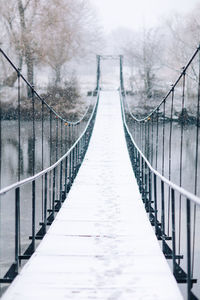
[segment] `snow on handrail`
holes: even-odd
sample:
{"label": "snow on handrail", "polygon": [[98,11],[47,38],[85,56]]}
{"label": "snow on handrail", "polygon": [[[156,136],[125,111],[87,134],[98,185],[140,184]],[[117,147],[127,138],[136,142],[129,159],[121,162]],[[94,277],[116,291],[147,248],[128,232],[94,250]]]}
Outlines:
{"label": "snow on handrail", "polygon": [[129,130],[128,126],[126,122],[125,114],[123,101],[122,98],[121,89],[120,92],[120,97],[122,105],[122,111],[123,121],[126,128],[126,130],[132,142],[140,155],[144,160],[148,167],[151,171],[153,173],[162,181],[168,185],[171,188],[178,192],[182,195],[186,197],[188,199],[199,205],[200,205],[200,197],[197,196],[193,194],[185,189],[181,187],[169,180],[158,172],[158,171],[154,169],[143,153],[141,151],[135,142]]}
{"label": "snow on handrail", "polygon": [[97,107],[99,99],[99,89],[97,92],[97,96],[95,106],[94,104],[93,110],[88,121],[86,126],[84,130],[80,136],[68,151],[58,160],[52,165],[49,167],[39,172],[34,175],[22,180],[8,186],[0,190],[0,196],[3,195],[12,190],[22,186],[35,180],[49,172],[58,166],[70,153],[76,146],[82,138],[86,132],[91,121],[93,117],[95,111]]}

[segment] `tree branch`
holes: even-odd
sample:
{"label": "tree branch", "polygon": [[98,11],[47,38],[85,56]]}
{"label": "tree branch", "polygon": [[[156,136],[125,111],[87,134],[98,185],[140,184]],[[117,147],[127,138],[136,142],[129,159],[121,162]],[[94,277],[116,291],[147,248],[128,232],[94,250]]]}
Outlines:
{"label": "tree branch", "polygon": [[26,5],[25,3],[23,10],[24,8],[24,12],[26,10],[31,0],[27,0]]}

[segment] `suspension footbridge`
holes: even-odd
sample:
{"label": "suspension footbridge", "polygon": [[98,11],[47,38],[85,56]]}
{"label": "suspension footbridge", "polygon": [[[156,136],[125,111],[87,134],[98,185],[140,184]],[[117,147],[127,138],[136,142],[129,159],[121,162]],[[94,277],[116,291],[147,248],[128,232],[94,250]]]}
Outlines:
{"label": "suspension footbridge", "polygon": [[175,280],[163,255],[147,217],[142,202],[138,187],[131,168],[122,125],[119,96],[119,92],[100,92],[99,106],[93,133],[88,150],[82,165],[67,198],[53,223],[35,253],[15,280],[3,299],[77,299],[138,299],[146,297],[156,299],[182,299]]}
{"label": "suspension footbridge", "polygon": [[[196,225],[200,200],[197,195],[182,188],[182,182],[178,185],[171,181],[172,157],[172,118],[167,118],[166,101],[171,98],[171,114],[173,109],[176,85],[182,83],[182,101],[184,105],[184,97],[186,74],[187,69],[199,51],[199,47],[194,55],[164,99],[146,118],[138,119],[133,116],[127,103],[123,77],[122,56],[113,57],[120,60],[120,87],[118,91],[101,91],[99,86],[100,76],[100,61],[106,58],[98,56],[97,73],[97,86],[93,95],[93,103],[81,120],[73,123],[60,117],[38,94],[16,68],[18,76],[18,111],[20,117],[20,80],[24,80],[32,92],[32,175],[0,190],[1,205],[7,201],[12,203],[14,233],[9,237],[13,245],[13,250],[8,257],[1,251],[5,259],[1,265],[1,285],[11,284],[3,295],[3,300],[18,299],[67,299],[183,299],[177,283],[185,284],[184,297],[188,299],[198,299],[193,290],[198,284],[198,273],[195,268],[198,254],[196,235]],[[44,156],[44,131],[37,133],[37,113],[35,104],[37,100],[41,102],[41,128],[47,127],[50,149],[55,146],[55,160],[50,150],[50,165],[37,173],[35,164],[36,138],[41,137],[43,158]],[[23,197],[29,195],[29,206],[31,206],[31,215],[27,219],[24,227],[22,227],[22,216],[24,212]],[[159,143],[162,155],[166,150],[169,157],[167,173],[165,157],[161,158],[161,173],[158,164]],[[199,96],[198,94],[196,149],[198,154],[199,116]],[[19,118],[18,123],[19,170],[20,168],[21,122]],[[166,144],[165,137],[165,128],[170,124],[170,137]],[[197,191],[198,165],[198,155],[197,153],[195,173]],[[130,119],[134,127],[134,132],[130,133]],[[180,164],[180,174],[182,175],[182,158]],[[71,147],[65,148],[70,139]],[[180,210],[180,202],[185,209]],[[2,240],[6,241],[6,236],[2,235]],[[86,125],[81,128],[83,119]],[[22,268],[23,262],[27,260],[26,265]],[[156,159],[152,156],[156,153]],[[42,238],[41,244],[37,245]]]}

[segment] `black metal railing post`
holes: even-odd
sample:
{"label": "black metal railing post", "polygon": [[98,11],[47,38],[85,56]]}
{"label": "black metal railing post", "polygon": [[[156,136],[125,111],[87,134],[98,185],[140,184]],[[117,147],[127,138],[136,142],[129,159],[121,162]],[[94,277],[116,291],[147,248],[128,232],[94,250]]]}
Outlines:
{"label": "black metal railing post", "polygon": [[19,269],[19,258],[20,252],[19,254],[20,248],[20,189],[18,186],[15,191],[15,266],[16,264],[15,272],[18,273]]}
{"label": "black metal railing post", "polygon": [[[35,173],[35,97],[34,86],[32,86],[32,175],[36,174]],[[36,212],[36,190],[35,181],[36,180],[32,181],[32,252],[36,251],[35,250],[35,236],[36,232],[35,230]]]}
{"label": "black metal railing post", "polygon": [[176,235],[175,218],[175,193],[174,189],[171,189],[171,204],[172,208],[171,206],[172,216],[172,252],[173,268],[173,274],[176,275]]}
{"label": "black metal railing post", "polygon": [[46,234],[47,222],[47,191],[48,193],[47,189],[47,185],[48,175],[49,174],[45,173],[44,178],[44,227],[43,234]]}
{"label": "black metal railing post", "polygon": [[149,218],[150,222],[152,219],[152,214],[151,216],[152,212],[152,174],[149,168],[148,169],[148,196],[149,196],[148,200],[148,204]]}
{"label": "black metal railing post", "polygon": [[65,195],[67,195],[68,191],[68,187],[67,189],[68,185],[68,157],[66,157],[65,160]]}
{"label": "black metal railing post", "polygon": [[18,69],[17,76],[17,81],[18,97],[18,128],[18,177],[17,175],[19,182],[21,175],[21,90],[20,85],[21,87],[20,76],[20,69]]}
{"label": "black metal railing post", "polygon": [[54,168],[53,171],[53,188],[52,203],[52,216],[53,220],[55,216],[55,202],[56,198],[55,200],[56,194],[56,168]]}
{"label": "black metal railing post", "polygon": [[153,175],[154,179],[154,217],[155,233],[158,238],[158,224],[157,219],[158,221],[157,214],[157,178],[156,174]]}
{"label": "black metal railing post", "polygon": [[186,230],[187,248],[187,295],[188,299],[191,299],[191,290],[192,286],[191,269],[191,216],[190,201],[188,198],[186,201],[186,214],[187,226]]}
{"label": "black metal railing post", "polygon": [[165,240],[164,241],[165,237],[165,198],[164,183],[165,182],[161,181],[161,224],[162,240],[162,248],[164,252],[164,248],[165,244],[164,246]]}

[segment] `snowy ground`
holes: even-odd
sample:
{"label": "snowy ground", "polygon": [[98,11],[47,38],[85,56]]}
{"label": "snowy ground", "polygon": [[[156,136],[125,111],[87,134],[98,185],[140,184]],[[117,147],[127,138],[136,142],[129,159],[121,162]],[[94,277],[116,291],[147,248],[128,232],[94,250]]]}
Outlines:
{"label": "snowy ground", "polygon": [[128,300],[139,299],[166,299],[175,300],[182,299],[174,278],[160,249],[152,228],[147,218],[132,170],[127,151],[120,114],[120,106],[118,92],[101,92],[99,108],[95,126],[87,154],[69,194],[54,222],[35,253],[4,295],[3,300],[77,299],[124,299]]}

